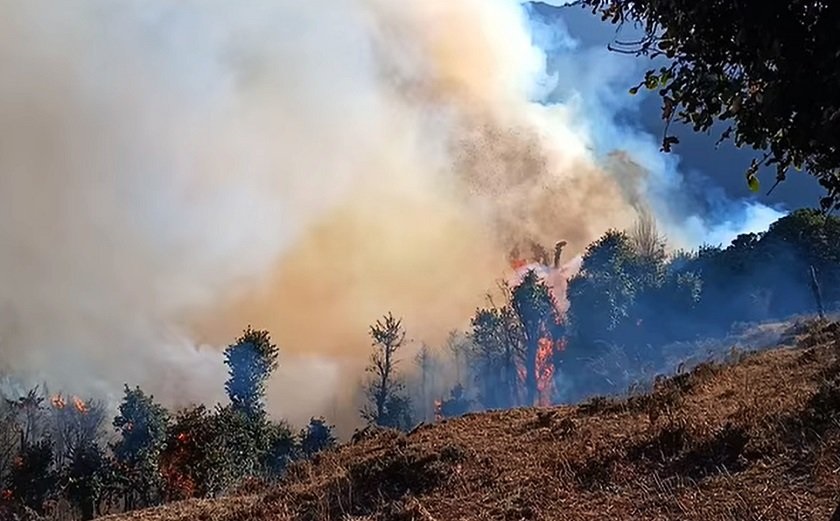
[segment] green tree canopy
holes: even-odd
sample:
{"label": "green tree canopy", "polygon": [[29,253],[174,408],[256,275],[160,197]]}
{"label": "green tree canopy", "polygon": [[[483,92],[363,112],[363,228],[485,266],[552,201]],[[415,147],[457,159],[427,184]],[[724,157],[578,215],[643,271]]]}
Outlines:
{"label": "green tree canopy", "polygon": [[166,436],[170,421],[169,413],[163,406],[155,402],[153,396],[145,394],[139,387],[132,389],[125,385],[124,396],[119,408],[119,412],[113,421],[113,425],[118,432],[119,438],[111,447],[119,469],[119,473],[123,486],[125,508],[129,510],[154,504],[162,499],[162,482],[160,478],[159,462],[161,453],[166,445]]}
{"label": "green tree canopy", "polygon": [[96,442],[87,442],[73,447],[70,462],[64,470],[64,479],[66,483],[65,492],[70,500],[79,510],[82,521],[92,520],[99,512],[99,506],[105,493],[105,489],[112,481],[112,469],[109,461],[101,447]]}
{"label": "green tree canopy", "polygon": [[229,369],[229,378],[224,386],[234,408],[252,417],[256,417],[262,413],[266,382],[271,373],[277,368],[279,351],[277,347],[271,340],[269,333],[264,330],[254,330],[249,326],[237,340],[225,350],[225,363]]}
{"label": "green tree canopy", "polygon": [[622,52],[668,60],[664,66],[647,71],[643,83],[631,90],[633,94],[642,86],[658,92],[662,100],[662,116],[666,123],[662,150],[669,151],[679,140],[669,132],[668,125],[674,120],[687,124],[697,132],[708,132],[719,121],[727,125],[720,138],[761,152],[747,171],[748,184],[754,191],[759,189],[757,175],[760,165],[775,167],[777,182],[783,181],[790,168],[806,169],[816,177],[828,193],[821,203],[824,209],[840,207],[840,73],[840,3],[824,0],[580,0],[577,4],[585,6],[614,24],[634,26],[642,31],[641,38],[631,37],[631,41],[616,41],[612,48]]}

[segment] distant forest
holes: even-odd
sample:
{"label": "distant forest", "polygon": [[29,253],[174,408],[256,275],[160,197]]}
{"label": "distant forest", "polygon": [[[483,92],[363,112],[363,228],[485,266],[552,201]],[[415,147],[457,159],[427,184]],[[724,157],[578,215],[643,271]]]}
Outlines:
{"label": "distant forest", "polygon": [[[800,210],[778,220],[765,233],[740,235],[728,247],[706,246],[691,252],[669,252],[652,219],[643,217],[631,231],[610,230],[586,249],[579,272],[567,284],[568,311],[560,313],[553,291],[535,271],[526,272],[515,285],[503,285],[503,299],[476,310],[467,331],[453,331],[446,346],[420,348],[413,360],[406,360],[406,326],[391,312],[370,326],[372,350],[363,390],[366,402],[358,414],[367,425],[409,430],[417,424],[480,410],[577,402],[593,395],[620,393],[678,367],[687,351],[673,347],[728,333],[734,325],[835,310],[840,302],[840,220],[812,210]],[[168,411],[143,389],[127,386],[115,417],[111,418],[102,402],[46,393],[39,388],[0,400],[0,513],[83,521],[110,512],[126,511],[186,498],[219,496],[253,484],[276,481],[298,460],[312,458],[336,445],[333,428],[325,418],[314,418],[300,431],[270,418],[265,409],[265,384],[276,368],[280,351],[267,332],[248,327],[225,351],[227,403]],[[531,260],[548,264],[547,254]]]}

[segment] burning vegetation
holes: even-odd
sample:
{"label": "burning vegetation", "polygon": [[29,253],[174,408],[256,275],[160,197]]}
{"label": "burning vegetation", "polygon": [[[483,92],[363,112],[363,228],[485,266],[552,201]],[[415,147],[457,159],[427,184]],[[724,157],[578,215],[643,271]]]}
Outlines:
{"label": "burning vegetation", "polygon": [[[83,399],[74,395],[70,397],[70,403],[77,412],[81,414],[85,414],[89,412],[89,406]],[[67,401],[64,396],[60,394],[56,394],[50,398],[50,402],[53,408],[61,411],[67,407]]]}
{"label": "burning vegetation", "polygon": [[[595,395],[612,395],[640,389],[655,389],[650,398],[633,398],[621,407],[635,408],[639,399],[650,422],[674,421],[649,443],[675,443],[654,466],[699,465],[699,454],[715,454],[717,441],[700,432],[682,432],[681,397],[699,384],[674,380],[678,393],[667,393],[659,376],[679,372],[710,354],[709,339],[739,332],[736,322],[754,322],[817,309],[829,314],[840,301],[840,220],[803,210],[777,221],[765,234],[740,236],[726,248],[705,248],[693,253],[668,252],[651,225],[626,232],[610,231],[588,247],[579,260],[562,263],[563,242],[557,243],[553,255],[533,243],[510,255],[512,270],[484,306],[476,310],[466,331],[453,331],[441,350],[424,345],[414,356],[415,370],[402,364],[414,344],[402,320],[389,312],[369,328],[372,350],[359,417],[366,426],[352,436],[363,447],[384,428],[407,432],[425,431],[421,424],[456,418],[471,412],[579,403]],[[103,513],[127,511],[183,499],[235,494],[239,487],[299,479],[300,460],[321,461],[337,440],[324,418],[312,418],[308,426],[296,433],[286,422],[272,420],[264,409],[266,383],[279,364],[280,350],[266,331],[247,328],[225,352],[227,405],[188,407],[171,413],[139,388],[126,388],[112,425],[117,436],[109,444],[103,404],[74,395],[31,392],[5,400],[0,432],[6,450],[0,456],[3,509],[19,514],[30,510],[45,515],[90,518]],[[640,469],[636,462],[621,468],[592,454],[568,461],[565,470],[582,487],[598,487]],[[573,413],[539,412],[536,432],[554,425],[553,437],[574,436],[585,422],[574,416],[619,410],[613,402],[599,397]],[[778,330],[757,328],[752,345],[765,346],[780,337]],[[417,460],[393,462],[402,472],[426,472],[423,455]],[[719,443],[742,443],[742,431],[722,428]],[[811,342],[832,342],[838,327],[823,327]],[[462,461],[463,457],[447,449],[433,457],[434,461]],[[710,353],[723,356],[730,344],[724,339]],[[742,464],[743,446],[735,459],[724,459],[724,465]],[[628,448],[628,459],[654,452]],[[378,467],[357,471],[377,480]],[[708,469],[689,474],[702,481]],[[295,509],[300,497],[284,496]]]}
{"label": "burning vegetation", "polygon": [[828,519],[838,511],[836,491],[840,484],[836,470],[840,456],[837,395],[840,370],[840,324],[817,320],[785,325],[786,345],[759,353],[733,352],[726,361],[705,363],[670,379],[659,379],[650,391],[619,399],[602,397],[577,405],[543,409],[524,408],[475,414],[403,433],[392,430],[375,430],[315,460],[294,465],[280,484],[260,492],[208,502],[187,502],[126,519],[146,520],[211,519],[215,521],[319,519],[415,519],[449,521],[468,519],[602,519],[606,513],[615,520],[662,519],[706,520],[711,519]]}

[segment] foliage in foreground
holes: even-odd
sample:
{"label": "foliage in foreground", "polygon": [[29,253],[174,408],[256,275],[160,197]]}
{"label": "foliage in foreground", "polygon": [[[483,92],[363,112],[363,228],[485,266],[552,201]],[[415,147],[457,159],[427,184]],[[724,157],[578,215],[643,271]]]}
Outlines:
{"label": "foliage in foreground", "polygon": [[613,50],[666,60],[665,66],[647,72],[643,82],[630,91],[635,94],[641,87],[657,91],[662,100],[662,117],[666,122],[662,149],[668,151],[680,140],[668,131],[671,121],[685,123],[696,132],[707,132],[720,123],[725,126],[719,140],[732,140],[738,147],[747,146],[761,152],[746,172],[750,189],[759,190],[757,174],[760,166],[775,167],[777,182],[784,180],[790,168],[805,169],[817,178],[827,192],[821,206],[826,210],[840,208],[840,77],[835,73],[840,67],[840,5],[832,1],[800,0],[770,1],[765,0],[717,1],[653,0],[582,0],[575,3],[588,7],[613,24],[635,26],[643,35],[614,43]]}

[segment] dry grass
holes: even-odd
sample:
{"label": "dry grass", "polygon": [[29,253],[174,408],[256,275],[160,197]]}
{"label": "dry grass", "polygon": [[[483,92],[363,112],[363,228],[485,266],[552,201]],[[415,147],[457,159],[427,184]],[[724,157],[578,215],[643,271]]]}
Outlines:
{"label": "dry grass", "polygon": [[828,520],[838,503],[840,478],[840,325],[807,323],[790,332],[791,347],[736,357],[729,365],[703,364],[674,378],[657,382],[652,393],[623,400],[595,399],[579,407],[514,410],[471,415],[418,429],[408,436],[389,431],[373,431],[311,463],[298,464],[281,486],[257,495],[206,502],[190,502],[118,518],[147,521],[206,520],[222,521],[305,520],[447,521],[462,520],[739,520]]}

